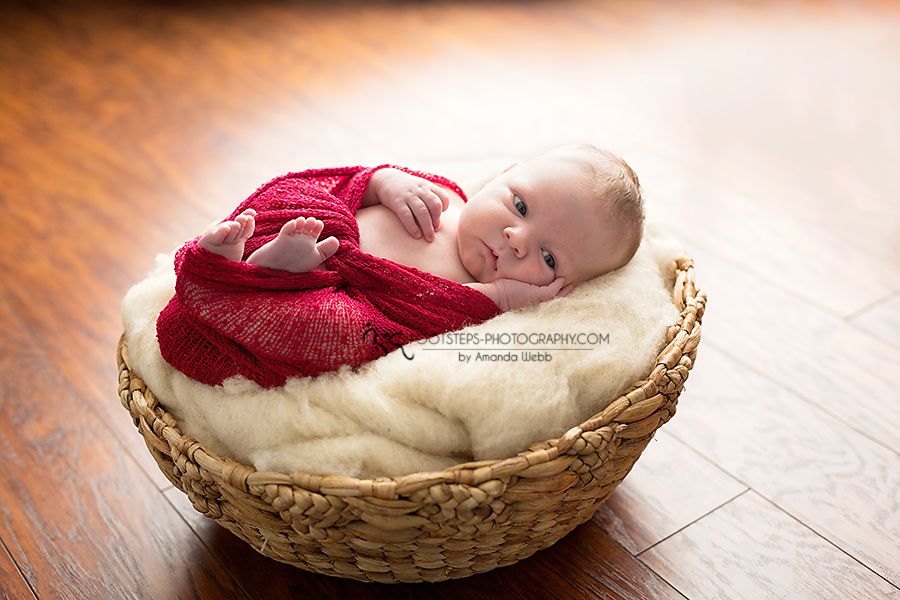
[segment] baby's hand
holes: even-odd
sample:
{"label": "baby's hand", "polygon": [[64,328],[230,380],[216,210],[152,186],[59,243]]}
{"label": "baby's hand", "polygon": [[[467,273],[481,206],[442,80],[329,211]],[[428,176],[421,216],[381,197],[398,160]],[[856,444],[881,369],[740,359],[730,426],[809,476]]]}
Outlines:
{"label": "baby's hand", "polygon": [[417,239],[422,237],[429,242],[434,241],[435,231],[439,229],[441,213],[448,208],[451,198],[445,189],[420,177],[414,176],[399,170],[386,168],[375,171],[369,185],[376,185],[376,193],[380,203],[391,209],[398,217],[411,236]]}
{"label": "baby's hand", "polygon": [[557,297],[565,297],[575,286],[565,284],[564,278],[559,277],[551,283],[545,286],[539,286],[510,279],[500,279],[484,284],[466,284],[486,294],[502,311],[514,310],[545,301]]}

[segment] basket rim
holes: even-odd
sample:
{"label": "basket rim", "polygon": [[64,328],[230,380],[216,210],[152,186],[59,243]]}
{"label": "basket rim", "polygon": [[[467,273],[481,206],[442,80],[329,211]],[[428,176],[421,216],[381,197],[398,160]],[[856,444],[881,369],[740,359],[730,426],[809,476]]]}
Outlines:
{"label": "basket rim", "polygon": [[153,393],[131,367],[124,332],[120,338],[117,350],[120,399],[140,430],[142,424],[216,478],[244,492],[259,486],[285,485],[316,493],[340,496],[371,497],[388,500],[407,495],[438,484],[454,484],[477,487],[494,480],[518,476],[539,476],[540,466],[571,453],[583,434],[611,427],[613,435],[622,433],[630,424],[654,412],[661,404],[660,383],[669,371],[679,364],[683,356],[695,351],[700,341],[700,324],[705,307],[706,294],[695,286],[693,261],[685,256],[672,263],[673,299],[680,312],[678,321],[669,328],[668,343],[660,353],[650,374],[634,383],[602,410],[585,421],[570,428],[560,437],[533,444],[527,449],[511,457],[461,463],[440,471],[426,471],[390,477],[360,478],[345,475],[319,474],[297,471],[290,474],[258,470],[220,455],[204,446],[201,442],[182,433],[174,417],[161,406]]}

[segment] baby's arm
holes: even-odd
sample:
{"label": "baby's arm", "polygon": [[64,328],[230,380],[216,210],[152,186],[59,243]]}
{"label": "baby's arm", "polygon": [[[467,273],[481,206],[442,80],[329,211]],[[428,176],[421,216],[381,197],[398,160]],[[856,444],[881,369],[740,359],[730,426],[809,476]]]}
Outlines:
{"label": "baby's arm", "polygon": [[361,204],[364,207],[380,203],[389,208],[395,213],[411,236],[417,239],[421,237],[430,242],[434,240],[434,232],[439,228],[441,213],[449,207],[450,196],[444,188],[427,180],[396,169],[385,168],[376,170],[372,175]]}
{"label": "baby's arm", "polygon": [[573,285],[565,285],[563,277],[558,277],[555,281],[545,286],[538,286],[510,279],[500,279],[487,283],[469,283],[463,284],[482,293],[487,296],[503,311],[515,310],[529,305],[536,304],[557,297],[564,297],[573,289]]}

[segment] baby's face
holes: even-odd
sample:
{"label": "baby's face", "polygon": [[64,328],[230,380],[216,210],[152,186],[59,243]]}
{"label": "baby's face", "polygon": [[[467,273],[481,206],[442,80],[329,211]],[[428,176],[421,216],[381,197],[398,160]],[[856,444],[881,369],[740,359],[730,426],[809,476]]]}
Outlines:
{"label": "baby's face", "polygon": [[546,155],[512,167],[471,198],[463,208],[459,218],[458,249],[464,267],[479,282],[486,283],[502,278],[513,279],[537,285],[547,285],[560,276],[568,283],[576,285],[612,269],[617,263],[620,252],[622,236],[614,225],[606,207],[588,196],[586,176],[576,162],[560,156]]}

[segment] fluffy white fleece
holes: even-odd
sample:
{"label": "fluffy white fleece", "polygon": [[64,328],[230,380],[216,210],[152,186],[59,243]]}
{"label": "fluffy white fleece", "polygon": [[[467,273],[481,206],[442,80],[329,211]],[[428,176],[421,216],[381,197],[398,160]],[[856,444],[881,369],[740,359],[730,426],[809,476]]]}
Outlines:
{"label": "fluffy white fleece", "polygon": [[[156,340],[155,319],[174,292],[172,255],[158,257],[155,270],[130,290],[122,304],[126,339],[132,366],[184,430],[217,453],[261,470],[289,473],[297,470],[362,477],[389,476],[446,468],[462,461],[510,457],[533,443],[556,437],[599,411],[628,386],[647,375],[664,343],[667,329],[679,316],[671,298],[670,273],[673,261],[684,254],[680,246],[653,223],[650,207],[643,245],[628,266],[579,286],[568,296],[526,310],[507,313],[450,338],[409,345],[355,371],[348,368],[314,378],[291,378],[284,387],[266,390],[243,378],[234,378],[217,387],[202,385],[177,372],[162,359]],[[552,335],[596,334],[599,344],[586,337],[569,344],[537,344],[537,337],[520,345],[504,337],[491,344],[487,335],[509,334],[519,338],[532,333]],[[494,167],[480,164],[456,168],[457,180],[468,194],[476,191],[496,172]],[[517,357],[515,362],[478,360],[485,355]],[[552,360],[524,361],[524,357],[538,355]]]}

